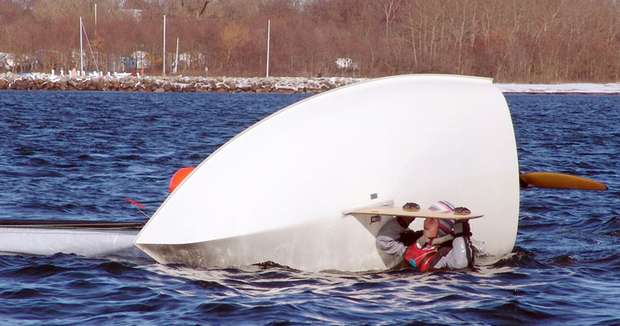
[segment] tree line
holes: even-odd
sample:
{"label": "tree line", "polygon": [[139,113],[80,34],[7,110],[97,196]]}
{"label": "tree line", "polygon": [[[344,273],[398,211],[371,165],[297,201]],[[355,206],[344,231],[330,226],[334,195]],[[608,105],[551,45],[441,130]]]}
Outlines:
{"label": "tree line", "polygon": [[271,21],[270,54],[270,74],[280,76],[344,75],[369,77],[406,73],[444,73],[488,76],[503,82],[559,82],[580,81],[603,82],[620,80],[620,2],[615,0],[288,0],[6,0],[0,0],[0,52],[12,55],[16,64],[3,68],[15,71],[60,71],[79,67],[79,16],[83,18],[87,39],[83,39],[87,70],[144,72],[150,74],[161,74],[163,58],[163,15],[166,15],[166,71],[173,72],[176,55],[176,38],[180,39],[177,74],[190,75],[208,75],[260,76],[265,74],[267,43],[267,20]]}

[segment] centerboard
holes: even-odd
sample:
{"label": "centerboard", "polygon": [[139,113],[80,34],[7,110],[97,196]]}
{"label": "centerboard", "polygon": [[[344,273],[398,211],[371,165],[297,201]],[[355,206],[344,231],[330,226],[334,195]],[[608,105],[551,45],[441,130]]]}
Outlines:
{"label": "centerboard", "polygon": [[427,209],[411,210],[407,210],[395,207],[383,207],[381,208],[374,208],[360,209],[346,212],[345,215],[362,216],[370,217],[379,215],[384,216],[393,216],[397,217],[401,216],[405,217],[428,218],[459,220],[468,220],[482,217],[485,215],[472,212],[468,213],[470,214],[445,213],[433,211]]}

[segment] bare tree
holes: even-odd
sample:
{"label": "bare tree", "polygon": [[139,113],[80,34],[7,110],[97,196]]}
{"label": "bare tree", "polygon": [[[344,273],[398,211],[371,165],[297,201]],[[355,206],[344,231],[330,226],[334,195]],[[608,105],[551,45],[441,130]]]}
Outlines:
{"label": "bare tree", "polygon": [[[620,74],[620,3],[613,0],[582,0],[581,5],[565,0],[514,0],[510,1],[482,0],[255,0],[126,0],[121,2],[116,0],[25,0],[21,1],[0,1],[0,52],[14,54],[23,64],[14,70],[69,68],[76,66],[76,53],[79,49],[78,18],[82,15],[96,59],[104,70],[120,70],[138,50],[147,53],[151,66],[162,63],[161,15],[167,14],[169,37],[179,37],[183,74],[202,74],[207,65],[211,74],[234,75],[259,75],[264,70],[266,21],[272,20],[272,73],[283,75],[323,75],[344,73],[368,76],[413,72],[453,73],[490,76],[502,81],[548,82],[555,81],[618,81]],[[334,62],[338,58],[349,58],[355,63],[356,71],[340,71]],[[95,31],[93,8],[96,2],[99,14]]]}

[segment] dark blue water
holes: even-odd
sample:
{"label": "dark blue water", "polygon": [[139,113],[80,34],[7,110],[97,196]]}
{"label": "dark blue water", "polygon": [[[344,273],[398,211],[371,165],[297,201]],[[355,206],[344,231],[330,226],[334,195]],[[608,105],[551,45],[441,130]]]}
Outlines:
{"label": "dark blue water", "polygon": [[[608,192],[526,189],[522,191],[520,226],[515,253],[496,264],[471,272],[445,272],[423,275],[407,272],[363,273],[307,273],[269,264],[233,269],[193,270],[178,266],[162,266],[145,261],[128,262],[86,258],[60,254],[49,257],[23,256],[0,256],[0,323],[7,324],[232,324],[400,324],[408,321],[429,324],[620,324],[620,96],[587,95],[508,95],[516,131],[522,171],[558,171],[593,177],[610,185]],[[178,167],[194,165],[235,134],[274,111],[300,99],[303,95],[25,92],[0,92],[0,218],[93,219],[133,221],[144,217],[125,200],[129,197],[145,204],[150,215],[166,196],[169,177]]]}

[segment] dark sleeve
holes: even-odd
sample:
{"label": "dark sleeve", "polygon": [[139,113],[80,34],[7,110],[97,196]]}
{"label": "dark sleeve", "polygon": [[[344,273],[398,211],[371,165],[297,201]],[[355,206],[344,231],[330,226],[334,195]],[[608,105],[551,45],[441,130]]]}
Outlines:
{"label": "dark sleeve", "polygon": [[422,230],[418,231],[414,231],[408,229],[401,233],[400,236],[399,241],[403,243],[407,247],[414,243],[423,235],[423,231]]}

